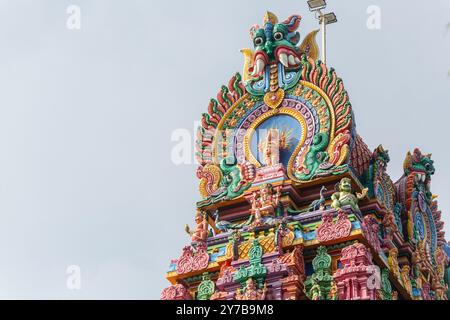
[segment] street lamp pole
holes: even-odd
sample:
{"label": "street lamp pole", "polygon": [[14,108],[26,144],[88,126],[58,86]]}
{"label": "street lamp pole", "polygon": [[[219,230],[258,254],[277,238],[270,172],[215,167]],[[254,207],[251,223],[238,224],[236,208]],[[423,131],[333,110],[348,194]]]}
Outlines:
{"label": "street lamp pole", "polygon": [[326,38],[327,34],[326,25],[337,22],[336,15],[332,12],[323,14],[322,11],[327,5],[325,0],[309,0],[307,1],[310,11],[315,12],[315,17],[319,20],[320,28],[322,36],[322,47],[321,51],[322,59],[321,59],[324,64],[326,64]]}
{"label": "street lamp pole", "polygon": [[325,65],[326,65],[326,25],[325,16],[319,11],[320,16],[319,17],[321,26],[322,40],[322,60]]}

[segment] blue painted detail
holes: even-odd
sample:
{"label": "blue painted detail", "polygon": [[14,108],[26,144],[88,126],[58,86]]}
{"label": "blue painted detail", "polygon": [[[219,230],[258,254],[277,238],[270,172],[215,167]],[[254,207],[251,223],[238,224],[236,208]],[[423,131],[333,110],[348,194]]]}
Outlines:
{"label": "blue painted detail", "polygon": [[295,239],[302,239],[303,237],[303,233],[299,230],[294,230]]}
{"label": "blue painted detail", "polygon": [[277,129],[280,134],[285,134],[289,143],[286,148],[280,148],[280,161],[286,168],[292,155],[302,138],[302,126],[296,119],[289,115],[279,114],[280,115],[275,115],[262,122],[256,129],[250,140],[250,148],[252,153],[260,164],[264,164],[264,150],[260,148],[262,142],[266,140],[267,135],[270,129]]}
{"label": "blue painted detail", "polygon": [[287,72],[286,71],[285,67],[280,63],[278,63],[278,72],[279,86],[285,90],[288,90],[297,84],[301,76],[301,68],[300,70]]}
{"label": "blue painted detail", "polygon": [[270,88],[270,67],[268,66],[266,66],[265,71],[265,85],[264,92],[268,92]]}
{"label": "blue painted detail", "polygon": [[359,221],[355,221],[353,222],[352,223],[352,231],[355,230],[361,229],[361,225]]}
{"label": "blue painted detail", "polygon": [[422,215],[419,211],[417,211],[414,216],[414,222],[415,228],[417,231],[422,241],[425,237],[425,232],[426,234],[425,227]]}
{"label": "blue painted detail", "polygon": [[[426,212],[428,219],[430,231],[431,243],[431,249],[433,253],[434,253],[437,247],[437,232],[433,216],[432,212],[429,206],[427,204]],[[434,255],[432,255],[433,261],[434,259]]]}
{"label": "blue painted detail", "polygon": [[304,232],[303,237],[305,241],[314,240],[316,237],[316,232],[314,231],[310,231],[312,232],[305,233]]}
{"label": "blue painted detail", "polygon": [[219,247],[217,252],[209,254],[210,258],[210,262],[214,262],[217,261],[218,258],[225,255],[226,253],[226,248],[224,245],[223,247]]}
{"label": "blue painted detail", "polygon": [[283,65],[280,63],[278,63],[278,76],[279,86],[282,88],[284,88],[285,85],[284,80],[284,74],[285,70]]}
{"label": "blue painted detail", "polygon": [[171,272],[176,271],[176,263],[171,263],[169,267],[168,272]]}
{"label": "blue painted detail", "polygon": [[265,79],[262,79],[258,81],[253,83],[251,86],[247,87],[247,90],[252,94],[257,95],[261,95],[263,94],[265,89],[266,83]]}
{"label": "blue painted detail", "polygon": [[[300,97],[297,97],[293,95],[286,95],[285,99],[289,99],[301,102],[311,113],[314,120],[315,126],[314,134],[318,133],[320,129],[319,117],[315,108],[311,104],[310,102]],[[259,101],[241,117],[236,125],[236,128],[241,128],[243,124],[253,112],[260,108],[264,105],[264,101]],[[233,142],[230,148],[235,151],[237,142],[237,132],[235,132]],[[264,84],[262,79],[260,85],[262,91]]]}
{"label": "blue painted detail", "polygon": [[210,254],[209,257],[209,261],[212,262],[213,262],[217,261],[218,255],[217,253],[212,253],[214,254]]}
{"label": "blue painted detail", "polygon": [[450,258],[450,245],[447,243],[445,243],[443,247],[445,253],[446,253],[449,258]]}

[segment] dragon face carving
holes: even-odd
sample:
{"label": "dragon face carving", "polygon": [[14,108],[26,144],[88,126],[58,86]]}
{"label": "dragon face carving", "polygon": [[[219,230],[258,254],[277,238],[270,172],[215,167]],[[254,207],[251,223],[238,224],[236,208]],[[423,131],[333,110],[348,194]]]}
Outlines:
{"label": "dragon face carving", "polygon": [[416,148],[412,154],[408,152],[404,162],[404,167],[405,175],[409,175],[412,172],[418,173],[423,175],[423,179],[429,180],[431,176],[435,173],[434,161],[431,158],[431,154],[423,154],[420,150]]}
{"label": "dragon face carving", "polygon": [[[253,43],[254,49],[242,49],[241,51],[245,57],[245,62],[243,76],[244,82],[252,82],[267,78],[272,74],[271,80],[270,91],[276,91],[278,88],[278,83],[279,79],[273,80],[274,74],[281,72],[274,67],[281,64],[284,69],[282,73],[301,69],[302,63],[302,55],[305,54],[314,60],[318,58],[318,47],[315,41],[315,36],[319,30],[313,31],[306,36],[300,46],[297,46],[300,40],[300,34],[297,30],[301,21],[301,15],[292,15],[280,23],[277,18],[272,12],[267,12],[264,17],[262,28],[258,25],[253,25],[250,30],[250,36]],[[269,87],[267,86],[265,92],[269,91]],[[279,87],[283,87],[282,82]]]}
{"label": "dragon face carving", "polygon": [[277,18],[273,13],[267,12],[264,18],[264,25],[261,29],[258,25],[254,25],[250,30],[250,34],[255,48],[253,60],[253,65],[251,68],[252,76],[260,76],[264,71],[266,66],[273,62],[280,62],[286,68],[297,68],[301,66],[300,51],[296,46],[300,39],[300,35],[297,31],[302,17],[298,15],[293,15],[284,21],[279,23]]}

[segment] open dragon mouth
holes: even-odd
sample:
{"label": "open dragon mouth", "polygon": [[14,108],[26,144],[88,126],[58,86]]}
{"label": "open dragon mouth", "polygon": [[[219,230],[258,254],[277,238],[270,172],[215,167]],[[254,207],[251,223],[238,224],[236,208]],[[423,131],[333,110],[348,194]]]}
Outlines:
{"label": "open dragon mouth", "polygon": [[[285,46],[281,46],[275,49],[275,55],[276,61],[280,62],[285,68],[294,69],[300,67],[301,63],[300,57],[296,51],[291,48]],[[270,62],[267,54],[263,51],[259,51],[255,53],[253,61],[253,67],[251,67],[249,71],[251,72],[252,76],[260,76],[264,72],[265,68]]]}
{"label": "open dragon mouth", "polygon": [[258,76],[262,74],[265,69],[266,65],[269,63],[269,59],[266,53],[262,51],[259,51],[255,53],[255,54],[253,62],[253,66],[250,70],[252,76]]}
{"label": "open dragon mouth", "polygon": [[275,49],[275,56],[280,63],[286,68],[297,68],[301,65],[301,61],[299,56],[298,53],[291,48],[283,46],[281,46]]}

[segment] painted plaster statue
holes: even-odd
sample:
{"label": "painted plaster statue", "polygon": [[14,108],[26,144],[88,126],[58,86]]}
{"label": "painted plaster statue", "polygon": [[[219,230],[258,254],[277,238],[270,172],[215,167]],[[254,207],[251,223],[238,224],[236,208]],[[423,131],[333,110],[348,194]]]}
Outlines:
{"label": "painted plaster statue", "polygon": [[414,173],[416,176],[416,186],[419,190],[419,192],[423,192],[426,199],[428,203],[431,203],[432,198],[432,194],[430,190],[430,185],[431,177],[435,172],[434,162],[431,158],[432,154],[423,154],[420,150],[416,148],[412,153],[408,152],[404,161],[404,172],[407,177],[410,173]]}
{"label": "painted plaster statue", "polygon": [[264,17],[264,26],[254,25],[250,30],[250,35],[253,41],[254,46],[254,50],[246,49],[241,50],[245,57],[244,76],[244,82],[262,76],[267,66],[273,62],[279,62],[287,69],[295,69],[301,67],[301,53],[306,54],[314,60],[318,58],[318,48],[314,38],[318,31],[313,31],[305,37],[301,45],[297,48],[300,38],[300,34],[296,31],[300,25],[301,19],[301,15],[292,15],[280,23],[277,18],[272,12],[267,12]]}
{"label": "painted plaster statue", "polygon": [[275,235],[275,244],[280,246],[282,247],[291,245],[294,240],[295,236],[295,232],[294,234],[295,229],[294,227],[288,224],[288,220],[286,216],[279,221],[278,222],[278,227],[276,228]]}
{"label": "painted plaster statue", "polygon": [[304,293],[311,299],[309,300],[320,300],[322,295],[321,288],[318,282],[318,280],[314,279],[313,280],[313,284],[309,291]]}
{"label": "painted plaster statue", "polygon": [[401,278],[398,262],[397,258],[398,254],[398,249],[395,247],[393,247],[393,248],[389,250],[388,261],[389,268],[392,273],[396,276],[399,281],[402,281]]}
{"label": "painted plaster statue", "polygon": [[280,186],[274,187],[270,184],[263,184],[259,190],[253,192],[249,199],[251,206],[251,212],[254,217],[253,226],[261,225],[270,220],[274,222],[275,213],[279,203],[279,199],[281,195],[281,191]]}
{"label": "painted plaster statue", "polygon": [[329,294],[329,300],[337,300],[338,296],[338,290],[337,285],[335,281],[333,281],[332,284]]}
{"label": "painted plaster statue", "polygon": [[337,188],[339,190],[331,196],[332,202],[331,206],[336,209],[341,208],[345,206],[349,206],[355,211],[360,211],[359,209],[358,202],[363,199],[367,196],[368,188],[363,189],[361,194],[357,193],[355,196],[352,192],[351,180],[348,178],[342,178]]}
{"label": "painted plaster statue", "polygon": [[401,269],[401,277],[404,288],[411,294],[412,292],[412,286],[410,276],[410,266],[408,265],[403,265]]}
{"label": "painted plaster statue", "polygon": [[244,289],[238,290],[240,289],[237,290],[236,295],[236,300],[266,300],[267,286],[265,283],[262,289],[258,289],[255,284],[255,283],[252,278],[249,278],[246,282]]}
{"label": "painted plaster statue", "polygon": [[195,218],[196,226],[195,230],[191,230],[189,226],[186,223],[185,228],[185,230],[191,237],[192,242],[204,242],[206,239],[208,235],[208,226],[209,226],[206,215],[203,211],[202,213],[198,212]]}
{"label": "painted plaster statue", "polygon": [[262,143],[261,142],[260,149],[262,150],[264,163],[267,166],[272,166],[278,164],[280,160],[280,138],[279,131],[274,128],[268,130],[266,137]]}

